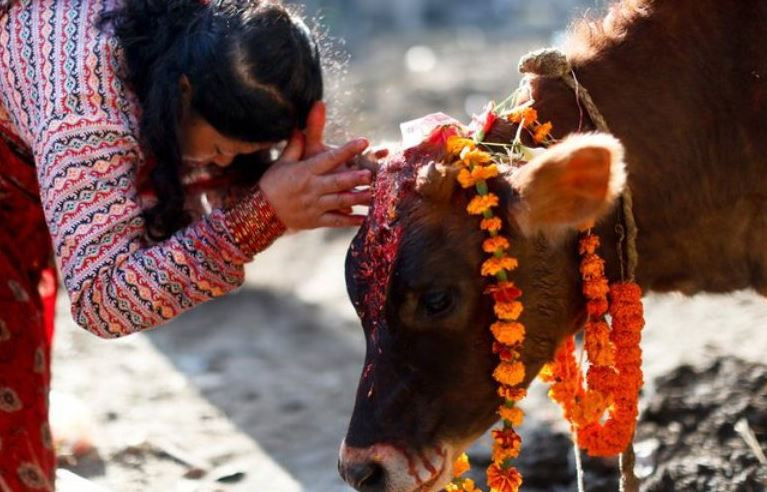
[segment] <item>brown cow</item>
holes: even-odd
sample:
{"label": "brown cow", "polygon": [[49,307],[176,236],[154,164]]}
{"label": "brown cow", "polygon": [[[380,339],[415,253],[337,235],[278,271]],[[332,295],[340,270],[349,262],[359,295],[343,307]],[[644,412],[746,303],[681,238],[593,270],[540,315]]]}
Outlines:
{"label": "brown cow", "polygon": [[[767,27],[767,3],[763,0],[626,0],[613,6],[604,19],[575,25],[567,52],[577,78],[589,91],[622,145],[606,135],[565,136],[594,130],[569,87],[559,79],[532,78],[532,94],[542,121],[551,120],[561,144],[551,148],[533,162],[490,184],[504,199],[507,227],[520,267],[513,276],[524,292],[525,309],[522,320],[529,331],[522,351],[529,383],[566,335],[578,330],[586,313],[580,290],[575,226],[588,217],[597,217],[610,280],[619,278],[615,226],[622,219],[614,203],[621,190],[625,170],[635,201],[634,213],[640,230],[638,281],[646,291],[723,292],[752,287],[767,296]],[[354,241],[347,260],[347,284],[367,336],[367,355],[349,430],[341,450],[339,469],[346,480],[360,491],[401,492],[438,490],[449,480],[452,460],[496,420],[497,396],[490,374],[495,364],[488,327],[493,316],[490,300],[483,296],[484,281],[479,276],[482,234],[464,209],[470,195],[455,187],[451,173],[432,163],[442,158],[441,146],[427,143],[394,157],[379,174],[371,216]],[[513,128],[497,124],[488,139],[508,142]]]}

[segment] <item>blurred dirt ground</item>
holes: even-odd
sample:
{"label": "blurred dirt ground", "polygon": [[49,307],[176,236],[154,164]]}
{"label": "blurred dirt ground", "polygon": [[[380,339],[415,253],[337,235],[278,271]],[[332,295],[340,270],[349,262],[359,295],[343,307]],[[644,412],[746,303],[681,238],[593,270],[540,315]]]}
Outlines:
{"label": "blurred dirt ground", "polygon": [[[107,490],[118,492],[308,491],[327,492],[346,490],[336,473],[337,448],[346,430],[363,358],[363,338],[346,295],[343,274],[344,255],[353,232],[317,231],[283,238],[248,267],[248,283],[237,293],[203,306],[150,333],[112,341],[99,340],[73,325],[65,298],[59,303],[53,391],[79,399],[91,415],[89,427],[98,455],[67,466]],[[466,113],[478,110],[488,98],[501,98],[517,85],[516,61],[528,49],[548,44],[549,38],[530,38],[523,41],[498,40],[475,28],[430,37],[380,41],[350,66],[343,92],[336,96],[337,125],[378,140],[398,139],[398,122],[440,110],[466,120]],[[682,362],[701,364],[725,353],[756,362],[764,362],[767,351],[767,300],[747,292],[726,296],[650,296],[647,305],[648,325],[643,343],[647,381],[644,402],[653,395],[653,379],[672,370]],[[550,430],[564,430],[559,411],[545,399],[545,389],[539,385],[523,406],[530,417],[523,430],[526,441],[551,438]],[[62,483],[63,492],[85,492],[81,486]],[[486,442],[480,442],[472,451],[480,457],[486,452]],[[533,490],[569,490],[569,486],[552,486]]]}

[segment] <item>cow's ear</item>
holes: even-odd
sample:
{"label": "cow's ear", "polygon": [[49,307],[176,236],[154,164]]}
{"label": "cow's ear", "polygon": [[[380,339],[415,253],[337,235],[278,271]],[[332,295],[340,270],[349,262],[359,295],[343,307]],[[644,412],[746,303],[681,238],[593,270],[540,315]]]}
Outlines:
{"label": "cow's ear", "polygon": [[525,235],[541,232],[552,234],[594,222],[607,212],[624,189],[626,178],[623,147],[618,140],[608,134],[583,134],[572,136],[542,152],[510,177],[511,184],[520,196],[511,203],[511,213]]}

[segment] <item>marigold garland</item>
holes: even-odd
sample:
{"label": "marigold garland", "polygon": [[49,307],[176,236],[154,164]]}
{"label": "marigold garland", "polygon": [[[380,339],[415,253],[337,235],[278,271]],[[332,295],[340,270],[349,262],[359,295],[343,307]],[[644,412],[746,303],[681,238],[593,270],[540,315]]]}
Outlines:
{"label": "marigold garland", "polygon": [[[504,400],[498,411],[502,421],[502,427],[494,431],[493,462],[487,471],[488,483],[491,492],[516,492],[522,484],[522,475],[509,463],[521,452],[521,439],[513,427],[521,425],[525,414],[514,405],[526,395],[526,390],[516,387],[525,380],[526,372],[520,353],[525,336],[525,326],[518,321],[524,309],[519,299],[523,292],[509,280],[509,274],[518,267],[518,261],[508,254],[511,244],[508,239],[499,234],[503,226],[501,218],[494,215],[493,209],[499,206],[499,197],[489,191],[486,181],[498,176],[499,171],[492,155],[477,146],[496,117],[491,106],[485,117],[477,121],[478,129],[473,140],[457,136],[449,137],[446,146],[447,155],[461,168],[456,179],[463,188],[474,188],[476,192],[466,209],[469,214],[482,216],[480,229],[487,232],[488,238],[483,241],[482,250],[491,256],[483,262],[480,273],[484,276],[494,277],[495,281],[484,291],[494,299],[494,311],[498,320],[490,327],[494,338],[493,351],[499,358],[499,363],[492,375],[499,384],[498,393]],[[446,490],[452,492],[472,492],[478,490],[474,482],[468,479],[461,479],[460,475],[468,470],[468,459],[463,455],[454,465],[456,477]],[[520,114],[520,119],[530,123],[538,117],[531,110]]]}
{"label": "marigold garland", "polygon": [[[606,278],[604,261],[597,253],[599,238],[589,230],[581,239],[578,249],[582,257],[580,268],[588,318],[585,327],[585,349],[591,364],[585,378],[575,357],[575,337],[568,337],[557,352],[554,360],[543,368],[539,377],[551,383],[550,397],[561,405],[579,445],[593,455],[604,456],[620,454],[631,440],[636,422],[638,392],[642,385],[640,338],[644,323],[640,288],[634,283],[609,284]],[[523,293],[508,277],[518,266],[518,260],[509,255],[510,241],[500,234],[504,221],[492,212],[500,203],[499,197],[489,191],[486,181],[500,175],[495,158],[502,158],[483,149],[482,141],[496,119],[503,118],[520,126],[512,145],[502,145],[512,163],[527,160],[533,153],[521,143],[520,132],[525,129],[535,143],[552,144],[552,123],[539,121],[531,100],[528,105],[504,111],[491,104],[483,115],[472,122],[473,138],[452,135],[446,142],[446,155],[459,169],[457,180],[462,187],[477,191],[466,208],[468,214],[481,216],[480,229],[488,234],[482,245],[483,252],[492,255],[482,263],[481,274],[496,279],[484,291],[493,298],[496,321],[489,327],[494,339],[492,351],[500,360],[492,375],[498,383],[498,395],[504,400],[497,411],[503,425],[492,432],[494,440],[492,462],[486,473],[490,492],[517,492],[522,485],[522,476],[510,463],[521,452],[521,439],[514,429],[523,423],[524,413],[515,405],[527,395],[526,389],[518,386],[526,379],[526,371],[520,355],[527,331],[519,319],[525,307],[519,300]],[[449,492],[480,492],[472,480],[459,478],[471,468],[464,453],[454,464],[454,480],[444,489]],[[612,329],[604,317],[608,311],[612,319]]]}
{"label": "marigold garland", "polygon": [[499,205],[499,200],[498,196],[491,193],[486,193],[488,194],[475,196],[470,202],[467,208],[468,213],[472,215],[483,215],[491,211],[491,209]]}
{"label": "marigold garland", "polygon": [[502,222],[500,218],[496,217],[489,217],[491,218],[486,218],[481,221],[480,228],[483,230],[493,233],[500,231],[502,226]]}
{"label": "marigold garland", "polygon": [[[589,230],[581,240],[579,249],[582,256],[581,269],[584,295],[587,299],[588,318],[585,328],[585,348],[590,364],[584,383],[581,369],[576,361],[574,340],[571,336],[558,351],[554,361],[541,373],[541,378],[552,383],[550,397],[561,405],[577,436],[577,444],[593,456],[609,456],[621,453],[632,439],[636,423],[638,394],[642,383],[640,338],[644,323],[640,289],[636,283],[618,283],[608,286],[604,271],[604,261],[598,256],[599,238]],[[604,318],[608,311],[612,319],[612,330]],[[606,411],[607,419],[602,421]]]}
{"label": "marigold garland", "polygon": [[504,271],[512,271],[517,268],[518,264],[516,259],[506,256],[497,257],[496,255],[484,261],[482,265],[481,270],[481,274],[484,276],[494,276]]}

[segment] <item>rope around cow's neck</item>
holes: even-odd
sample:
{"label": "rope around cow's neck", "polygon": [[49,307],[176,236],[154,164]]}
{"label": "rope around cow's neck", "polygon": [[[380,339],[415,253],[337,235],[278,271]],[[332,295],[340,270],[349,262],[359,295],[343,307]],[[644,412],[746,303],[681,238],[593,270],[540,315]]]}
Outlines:
{"label": "rope around cow's neck", "polygon": [[[599,132],[611,133],[606,120],[594,102],[588,90],[579,83],[572,67],[566,55],[559,50],[549,48],[532,52],[524,56],[519,63],[519,71],[524,74],[534,75],[542,77],[560,79],[574,91],[579,104],[585,108],[589,117]],[[620,244],[619,249],[620,267],[622,280],[634,281],[638,260],[638,254],[636,246],[638,231],[633,210],[633,198],[630,188],[626,185],[621,196],[623,222],[625,226],[626,259],[624,260]],[[621,492],[638,492],[638,480],[634,473],[635,457],[632,440],[621,455]],[[623,239],[623,225],[618,224],[619,234]],[[576,456],[580,452],[576,443]],[[626,273],[628,278],[623,278]]]}
{"label": "rope around cow's neck", "polygon": [[[529,53],[522,58],[519,63],[519,71],[524,74],[529,74],[549,78],[559,78],[574,91],[578,101],[586,110],[589,117],[600,132],[611,133],[606,120],[592,98],[588,90],[578,82],[573,69],[565,54],[559,50],[548,48]],[[621,279],[634,282],[638,259],[638,253],[636,247],[636,242],[638,231],[633,211],[633,197],[630,189],[627,184],[622,194],[622,209],[626,230],[626,249],[627,261],[620,268],[627,273],[627,278]]]}

